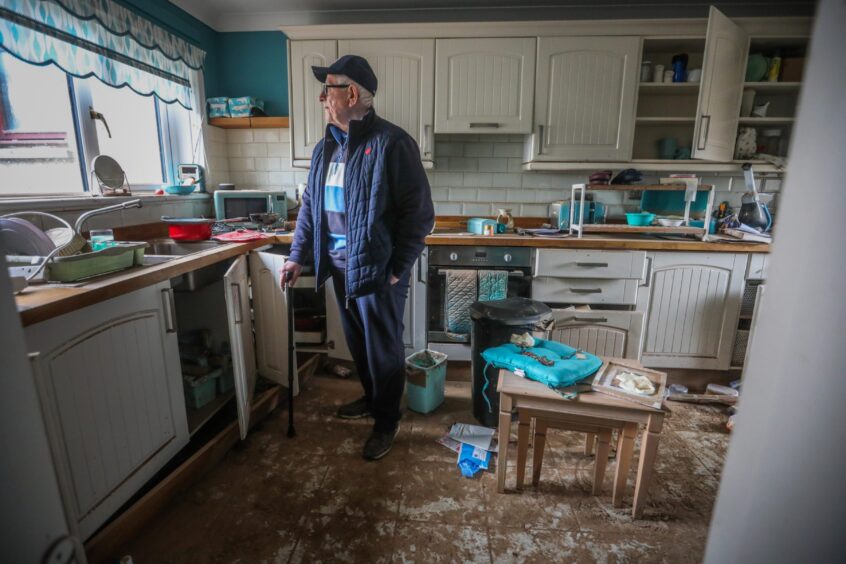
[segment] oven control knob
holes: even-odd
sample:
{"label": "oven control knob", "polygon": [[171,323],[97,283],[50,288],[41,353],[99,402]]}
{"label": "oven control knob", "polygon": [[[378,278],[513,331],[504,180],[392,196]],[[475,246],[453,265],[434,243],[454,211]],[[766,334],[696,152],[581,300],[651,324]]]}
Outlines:
{"label": "oven control knob", "polygon": [[458,255],[456,252],[452,252],[451,254],[450,252],[449,259],[452,261],[457,261],[458,259]]}
{"label": "oven control knob", "polygon": [[505,253],[503,257],[504,262],[509,263],[512,261],[512,255],[508,253]]}

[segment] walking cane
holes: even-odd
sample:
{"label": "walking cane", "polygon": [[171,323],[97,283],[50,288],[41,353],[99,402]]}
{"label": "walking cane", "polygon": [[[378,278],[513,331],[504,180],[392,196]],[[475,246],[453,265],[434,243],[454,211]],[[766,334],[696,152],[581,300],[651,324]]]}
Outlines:
{"label": "walking cane", "polygon": [[293,297],[293,288],[289,286],[289,282],[293,276],[292,272],[286,270],[284,288],[286,294],[288,327],[288,390],[289,412],[289,425],[287,435],[288,439],[296,436],[293,413],[294,403],[294,394],[293,390],[294,384],[294,369],[295,363],[294,338],[295,340]]}

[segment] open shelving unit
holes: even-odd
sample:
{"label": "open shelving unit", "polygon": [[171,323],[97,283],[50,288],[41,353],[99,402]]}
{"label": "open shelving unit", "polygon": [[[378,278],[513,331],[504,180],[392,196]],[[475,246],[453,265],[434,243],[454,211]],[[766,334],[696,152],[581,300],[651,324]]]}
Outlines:
{"label": "open shelving unit", "polygon": [[289,128],[289,117],[263,116],[256,116],[254,117],[226,117],[208,118],[209,125],[226,129],[249,129],[272,128]]}
{"label": "open shelving unit", "polygon": [[[708,191],[708,198],[703,227],[694,227],[687,225],[682,225],[677,227],[661,226],[635,226],[624,224],[584,224],[585,195],[587,191],[620,191],[624,192],[652,190],[659,191],[686,191],[687,185],[683,184],[629,185],[579,184],[572,184],[570,202],[575,202],[578,196],[579,202],[579,218],[574,217],[576,206],[570,205],[569,231],[571,235],[576,233],[579,239],[586,233],[627,234],[657,234],[696,235],[704,239],[707,236],[711,218],[711,213],[714,203],[714,186],[709,184],[701,184],[697,185],[697,191]],[[685,222],[689,221],[691,201],[686,201],[684,214]]]}

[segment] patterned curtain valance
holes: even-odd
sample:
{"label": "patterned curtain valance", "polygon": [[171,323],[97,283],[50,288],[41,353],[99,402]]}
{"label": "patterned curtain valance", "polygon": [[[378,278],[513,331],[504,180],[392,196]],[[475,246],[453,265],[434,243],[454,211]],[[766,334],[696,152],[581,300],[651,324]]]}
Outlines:
{"label": "patterned curtain valance", "polygon": [[0,5],[0,47],[24,61],[39,65],[54,64],[76,77],[95,76],[105,83],[118,88],[126,86],[142,96],[155,95],[166,103],[177,102],[190,110],[192,100],[189,79],[191,71],[202,66],[204,52],[124,9],[110,0],[1,0]]}

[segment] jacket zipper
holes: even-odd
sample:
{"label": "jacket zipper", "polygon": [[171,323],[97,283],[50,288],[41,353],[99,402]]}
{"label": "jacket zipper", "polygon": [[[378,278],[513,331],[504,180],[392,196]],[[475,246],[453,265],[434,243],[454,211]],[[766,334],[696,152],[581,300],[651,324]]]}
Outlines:
{"label": "jacket zipper", "polygon": [[348,132],[345,147],[339,148],[344,154],[344,192],[343,190],[344,200],[345,228],[345,261],[344,276],[346,289],[345,296],[345,309],[349,312],[350,295],[349,290],[350,290],[348,277],[347,273],[349,256],[348,254],[349,246],[349,224],[350,216],[348,213],[348,183],[347,179],[350,139],[350,132]]}

